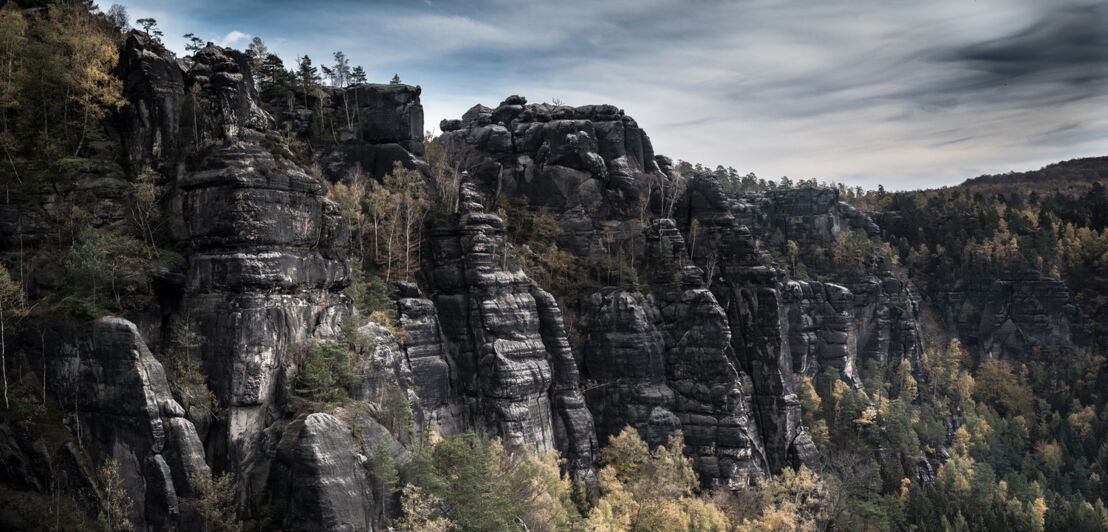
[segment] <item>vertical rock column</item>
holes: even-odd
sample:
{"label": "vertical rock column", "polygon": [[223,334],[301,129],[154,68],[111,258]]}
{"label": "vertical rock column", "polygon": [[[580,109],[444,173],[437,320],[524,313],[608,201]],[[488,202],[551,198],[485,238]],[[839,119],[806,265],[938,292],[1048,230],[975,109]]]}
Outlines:
{"label": "vertical rock column", "polygon": [[134,324],[120,318],[104,317],[79,330],[64,322],[54,324],[43,350],[52,354],[49,360],[52,381],[59,384],[58,396],[67,413],[66,423],[79,436],[82,449],[98,467],[111,458],[116,461],[123,490],[134,503],[129,517],[137,530],[163,530],[175,527],[181,517],[180,497],[191,495],[188,477],[193,474],[209,477],[210,473],[195,427],[185,417],[185,410],[173,399],[163,368],[150,352]]}
{"label": "vertical rock column", "polygon": [[702,287],[703,271],[682,259],[685,243],[672,220],[658,220],[647,230],[647,256],[654,293],[648,296],[625,292],[593,294],[586,303],[588,330],[584,355],[589,377],[598,384],[586,393],[595,417],[599,439],[606,440],[630,424],[650,445],[661,445],[679,429],[684,435],[687,450],[704,484],[743,487],[764,477],[768,469],[758,427],[747,399],[749,381],[734,361],[732,335],[726,313],[709,290]]}
{"label": "vertical rock column", "polygon": [[[540,450],[562,449],[576,470],[590,468],[593,448],[592,421],[575,389],[577,377],[558,309],[549,295],[537,289],[521,269],[508,265],[503,220],[485,212],[471,183],[462,184],[462,212],[456,223],[445,223],[431,231],[429,264],[435,319],[429,315],[430,309],[416,299],[401,300],[402,321],[422,331],[409,346],[409,359],[414,366],[424,366],[433,375],[450,373],[449,398],[435,400],[439,426],[450,429],[477,428],[503,437],[508,445],[527,445]],[[434,353],[431,331],[437,321],[447,349]],[[440,385],[433,390],[437,397],[448,387]]]}
{"label": "vertical rock column", "polygon": [[184,240],[190,251],[182,315],[194,323],[203,340],[201,350],[213,390],[224,412],[206,443],[217,466],[242,474],[269,456],[260,450],[263,429],[283,414],[285,370],[296,363],[291,354],[306,351],[313,337],[334,338],[341,322],[353,309],[341,290],[350,280],[345,252],[350,233],[336,205],[323,197],[322,185],[296,165],[281,137],[271,131],[273,120],[259,108],[246,61],[236,52],[210,46],[195,54],[193,67],[185,75],[189,96],[182,118],[183,139],[192,139],[203,146],[177,178]]}
{"label": "vertical rock column", "polygon": [[770,471],[776,473],[786,466],[805,465],[814,470],[818,465],[818,453],[802,422],[799,400],[794,390],[792,360],[788,342],[788,319],[782,296],[781,271],[761,265],[754,239],[749,230],[736,222],[719,182],[709,174],[699,174],[691,178],[677,209],[682,218],[678,221],[691,230],[694,219],[699,227],[696,239],[690,246],[690,254],[695,262],[714,274],[707,281],[726,313],[732,336],[731,343],[737,364],[750,376],[753,388],[752,409],[757,419]]}

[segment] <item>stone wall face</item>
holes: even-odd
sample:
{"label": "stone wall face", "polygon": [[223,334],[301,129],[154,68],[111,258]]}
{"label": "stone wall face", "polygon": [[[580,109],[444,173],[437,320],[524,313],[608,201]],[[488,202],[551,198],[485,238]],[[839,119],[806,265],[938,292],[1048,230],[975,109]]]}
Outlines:
{"label": "stone wall face", "polygon": [[[349,299],[340,291],[350,282],[350,268],[345,255],[350,232],[336,205],[324,197],[323,186],[298,165],[276,128],[275,120],[260,107],[247,60],[239,51],[208,46],[195,54],[188,69],[136,34],[127,40],[126,90],[134,103],[125,115],[125,148],[132,173],[150,169],[160,172],[169,189],[168,225],[172,236],[186,252],[188,264],[178,288],[174,315],[190,322],[202,340],[196,354],[203,360],[209,384],[222,409],[221,416],[204,420],[207,460],[251,485],[268,474],[275,440],[266,434],[284,416],[294,364],[290,355],[315,339],[336,338],[342,320],[353,312]],[[265,495],[245,486],[241,495],[249,512]]]}
{"label": "stone wall face", "polygon": [[596,444],[592,420],[579,391],[576,364],[570,351],[560,311],[552,296],[534,285],[523,271],[505,264],[506,247],[503,220],[485,212],[469,183],[463,185],[463,203],[467,211],[435,227],[430,233],[430,252],[425,260],[432,297],[401,299],[401,322],[411,336],[406,346],[423,411],[433,426],[446,434],[475,429],[504,437],[506,445],[561,451],[575,472],[590,476]]}
{"label": "stone wall face", "polygon": [[1076,305],[1069,290],[1062,282],[1034,271],[997,278],[979,277],[958,280],[949,290],[939,290],[935,297],[946,325],[956,332],[966,345],[977,348],[991,357],[1025,360],[1037,349],[1057,349],[1060,355],[1087,355],[1095,342],[1090,320]]}

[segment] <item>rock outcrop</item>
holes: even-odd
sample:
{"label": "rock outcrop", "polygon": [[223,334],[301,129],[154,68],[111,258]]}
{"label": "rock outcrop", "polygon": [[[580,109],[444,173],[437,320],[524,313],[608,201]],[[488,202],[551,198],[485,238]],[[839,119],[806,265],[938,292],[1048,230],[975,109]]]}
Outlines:
{"label": "rock outcrop", "polygon": [[598,383],[587,391],[588,403],[594,414],[599,438],[604,441],[629,425],[636,428],[648,444],[660,445],[679,430],[684,434],[686,447],[703,482],[735,488],[747,486],[763,478],[769,470],[758,427],[749,406],[748,382],[734,363],[727,319],[711,292],[705,289],[689,289],[677,300],[658,308],[653,297],[634,293],[592,294],[588,306],[589,330],[584,352],[589,377]]}
{"label": "rock outcrop", "polygon": [[907,359],[917,369],[924,348],[918,322],[922,301],[913,284],[888,275],[883,277],[866,277],[845,282],[841,285],[830,283],[791,281],[784,286],[784,302],[788,305],[789,343],[795,373],[816,378],[827,366],[838,370],[843,379],[857,389],[862,387],[856,366],[873,359],[880,368]]}
{"label": "rock outcrop", "polygon": [[[344,317],[352,312],[351,303],[340,291],[349,281],[349,266],[345,256],[349,232],[336,204],[324,198],[322,185],[304,171],[279,134],[274,132],[275,120],[260,107],[247,60],[240,52],[210,45],[195,53],[188,68],[142,37],[133,33],[126,44],[125,90],[134,103],[124,117],[125,149],[132,172],[159,171],[169,190],[167,219],[170,234],[186,252],[188,271],[169,291],[175,296],[164,319],[188,322],[201,339],[197,354],[203,359],[210,386],[222,409],[222,415],[212,421],[204,446],[215,463],[246,480],[244,486],[256,486],[267,473],[272,441],[265,429],[282,417],[295,365],[290,355],[314,338],[334,338]],[[255,501],[264,495],[248,487],[240,495]]]}
{"label": "rock outcrop", "polygon": [[541,450],[559,449],[578,474],[590,475],[596,446],[591,417],[579,392],[577,372],[558,307],[551,296],[537,287],[519,267],[507,265],[503,220],[483,210],[469,182],[462,189],[463,212],[432,226],[425,269],[431,291],[430,298],[405,298],[400,300],[401,323],[409,333],[407,349],[421,409],[428,414],[431,425],[446,433],[475,429],[502,436],[508,446],[528,445]]}
{"label": "rock outcrop", "polygon": [[787,465],[796,466],[803,464],[814,469],[818,464],[818,453],[801,419],[799,401],[794,391],[792,359],[788,342],[788,319],[783,295],[783,272],[762,264],[754,239],[747,227],[739,225],[730,211],[729,204],[720,184],[708,174],[700,174],[689,179],[686,190],[677,207],[679,225],[689,228],[696,220],[701,233],[689,251],[693,261],[709,272],[707,282],[726,315],[731,335],[731,346],[738,365],[752,381],[752,410],[759,427],[770,472],[777,472]]}
{"label": "rock outcrop", "polygon": [[[182,516],[180,498],[191,495],[189,475],[211,476],[204,451],[195,428],[171,393],[163,368],[150,352],[135,325],[122,318],[100,318],[85,329],[58,322],[46,336],[42,352],[54,354],[46,360],[48,380],[55,387],[51,391],[60,401],[67,414],[65,424],[81,443],[81,450],[64,448],[49,450],[57,463],[63,455],[83,474],[76,481],[88,474],[88,469],[79,467],[86,453],[92,464],[104,464],[107,459],[115,459],[125,493],[134,503],[130,518],[137,530],[161,530],[188,524],[179,521]],[[94,477],[86,482],[98,485]]]}
{"label": "rock outcrop", "polygon": [[[388,84],[359,84],[346,87],[320,87],[306,95],[301,92],[274,95],[268,101],[279,129],[309,143],[314,150],[311,154],[328,180],[335,182],[345,178],[348,172],[357,168],[378,179],[391,171],[397,162],[408,168],[426,169],[426,163],[417,158],[424,153],[423,109],[420,101],[421,87],[398,83]],[[321,137],[333,138],[336,142],[318,142]]]}
{"label": "rock outcrop", "polygon": [[729,199],[729,207],[738,224],[745,226],[760,239],[768,239],[776,231],[780,230],[786,238],[802,243],[814,245],[826,244],[832,241],[838,233],[844,230],[861,230],[870,236],[880,235],[880,228],[869,215],[840,200],[838,189],[805,188],[799,189],[776,190],[757,193],[743,193]]}
{"label": "rock outcrop", "polygon": [[[433,213],[421,231],[419,284],[397,283],[396,312],[402,335],[376,323],[358,328],[351,357],[360,382],[350,390],[355,404],[324,413],[301,414],[291,396],[309,343],[340,338],[343,321],[357,313],[343,289],[351,282],[347,223],[303,158],[318,164],[324,180],[339,181],[358,169],[378,179],[398,164],[429,174],[423,155],[423,113],[420,86],[367,84],[274,96],[263,109],[245,54],[210,44],[181,62],[142,34],[129,34],[119,68],[128,102],[106,125],[119,133],[120,150],[111,161],[86,161],[48,191],[5,190],[0,205],[0,253],[45,244],[80,200],[92,228],[111,229],[127,223],[129,194],[139,178],[164,188],[164,243],[185,260],[154,260],[147,279],[122,288],[133,300],[120,314],[83,324],[57,319],[21,336],[8,359],[43,372],[43,395],[65,410],[64,429],[78,442],[35,439],[23,425],[0,419],[0,484],[20,490],[69,494],[92,516],[102,496],[95,466],[115,458],[137,530],[191,529],[200,525],[181,499],[192,496],[189,478],[211,479],[213,469],[235,477],[239,516],[290,530],[377,530],[389,516],[370,476],[372,458],[382,450],[401,465],[425,426],[445,435],[471,430],[504,438],[506,446],[560,451],[575,478],[592,483],[598,446],[630,424],[653,446],[680,432],[704,484],[742,488],[789,467],[819,467],[818,452],[803,422],[794,379],[834,374],[861,391],[858,367],[871,360],[882,368],[905,359],[918,369],[923,347],[918,321],[923,300],[913,284],[888,274],[843,278],[831,282],[789,281],[758,246],[778,232],[804,246],[826,246],[847,229],[880,235],[874,217],[842,202],[836,190],[804,189],[728,195],[711,175],[682,176],[631,117],[612,105],[572,107],[533,103],[512,95],[495,108],[474,106],[459,120],[443,120],[441,144],[452,164],[468,173],[461,187],[458,213]],[[1061,282],[1030,273],[992,278],[968,278],[930,294],[948,327],[987,356],[1024,359],[1039,348],[1086,355],[1094,342],[1090,324]],[[585,262],[627,250],[635,280],[617,288],[582,282],[582,294],[548,293],[520,268],[502,218],[483,205],[517,197],[553,211],[562,233],[558,244]],[[153,353],[169,353],[172,330],[183,325],[198,338],[192,348],[220,411],[183,401]],[[18,274],[32,298],[52,294],[65,284],[58,265],[23,269]],[[914,464],[916,480],[931,482],[945,451],[941,449]],[[399,403],[406,416],[392,424],[381,414]],[[320,140],[299,154],[288,140]]]}
{"label": "rock outcrop", "polygon": [[[349,300],[339,291],[348,283],[349,267],[344,254],[349,232],[337,206],[323,197],[322,185],[296,165],[279,135],[272,133],[273,119],[258,106],[247,61],[237,52],[210,46],[194,54],[192,66],[183,76],[189,92],[181,118],[182,149],[192,153],[194,140],[200,152],[185,161],[174,181],[182,220],[179,237],[191,251],[180,313],[192,320],[204,341],[200,347],[213,391],[225,407],[224,420],[214,424],[215,436],[209,435],[208,445],[233,471],[267,456],[258,446],[260,432],[283,413],[276,403],[289,351],[315,337],[329,338],[337,335],[341,320],[350,312]],[[197,109],[191,117],[187,108],[190,100]]]}
{"label": "rock outcrop", "polygon": [[856,389],[860,389],[862,384],[856,368],[857,333],[854,329],[854,296],[846,287],[830,283],[791,281],[786,283],[782,293],[788,316],[788,342],[794,374],[816,377],[828,367],[833,367]]}
{"label": "rock outcrop", "polygon": [[315,413],[298,418],[286,428],[276,450],[276,459],[271,476],[272,498],[270,504],[283,510],[282,531],[339,531],[362,532],[376,529],[374,525],[376,516],[371,503],[374,499],[366,465],[368,458],[355,452],[354,443],[348,427],[330,414]]}
{"label": "rock outcrop", "polygon": [[578,209],[595,212],[600,220],[617,211],[629,211],[637,206],[640,196],[650,197],[652,184],[656,189],[667,179],[658,166],[650,139],[631,117],[612,105],[593,105],[578,107],[529,104],[521,96],[511,96],[494,109],[478,105],[466,112],[460,120],[445,120],[439,125],[443,132],[441,140],[451,161],[460,169],[468,171],[484,194],[526,197],[532,205],[548,206],[559,212]]}
{"label": "rock outcrop", "polygon": [[1090,320],[1073,301],[1071,292],[1062,282],[1034,271],[998,277],[975,277],[958,280],[949,290],[940,290],[934,295],[935,302],[941,311],[945,324],[957,333],[966,346],[976,348],[989,357],[1027,360],[1035,349],[1055,349],[1067,356],[1087,354],[1093,346],[1094,337]]}

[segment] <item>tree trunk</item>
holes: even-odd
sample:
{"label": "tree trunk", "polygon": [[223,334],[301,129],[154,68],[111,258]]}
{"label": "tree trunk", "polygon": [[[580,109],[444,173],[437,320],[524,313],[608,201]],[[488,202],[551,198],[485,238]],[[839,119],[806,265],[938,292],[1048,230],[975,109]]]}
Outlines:
{"label": "tree trunk", "polygon": [[5,326],[3,302],[0,298],[0,368],[2,368],[3,382],[3,390],[5,406],[5,409],[9,409],[8,396],[8,384],[6,376],[6,349]]}
{"label": "tree trunk", "polygon": [[348,130],[352,130],[353,129],[351,117],[348,105],[347,91],[344,91],[343,95],[344,111],[346,115],[347,120]]}
{"label": "tree trunk", "polygon": [[[48,122],[48,110],[46,96],[46,92],[44,89],[41,94],[42,108],[43,112],[44,132],[44,139],[47,143],[49,141]],[[40,69],[40,86],[44,85],[44,75]]]}
{"label": "tree trunk", "polygon": [[47,364],[47,359],[44,340],[45,334],[45,330],[41,328],[40,333],[40,343],[42,351],[41,353],[43,361],[43,387],[42,392],[43,404],[45,407],[46,401],[46,396],[47,390],[46,386]]}
{"label": "tree trunk", "polygon": [[84,115],[81,134],[80,138],[74,153],[74,157],[78,157],[87,133],[88,125],[88,111],[86,108]]}
{"label": "tree trunk", "polygon": [[410,241],[411,222],[410,217],[411,215],[409,206],[405,213],[404,226],[405,242],[405,246],[404,250],[405,254],[404,261],[405,259],[403,273],[405,280],[407,280],[410,267],[410,250],[411,246]]}

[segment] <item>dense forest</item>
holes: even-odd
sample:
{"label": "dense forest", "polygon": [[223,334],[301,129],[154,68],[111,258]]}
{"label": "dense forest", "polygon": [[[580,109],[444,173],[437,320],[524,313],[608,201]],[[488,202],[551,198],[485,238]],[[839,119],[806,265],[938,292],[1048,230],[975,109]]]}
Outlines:
{"label": "dense forest", "polygon": [[[398,530],[1108,530],[1108,274],[1108,158],[1063,162],[1035,172],[974,178],[958,186],[900,193],[785,178],[774,181],[680,161],[675,176],[712,176],[732,198],[759,198],[776,191],[821,188],[871,217],[881,227],[878,235],[845,228],[828,243],[796,241],[779,230],[760,241],[763,262],[795,280],[835,282],[885,273],[915,285],[922,295],[919,323],[926,349],[917,362],[902,359],[883,366],[871,358],[857,368],[865,389],[854,388],[830,365],[817,376],[796,378],[804,425],[819,450],[819,469],[792,468],[743,488],[706,485],[698,478],[681,432],[670,435],[664,445],[650,445],[631,427],[601,443],[592,480],[572,475],[559,453],[512,447],[494,435],[472,430],[443,435],[419,424],[403,388],[389,388],[371,420],[398,436],[408,460],[398,464],[387,447],[363,448],[380,518]],[[141,166],[121,155],[121,125],[133,110],[124,95],[120,49],[136,34],[160,47],[156,20],[141,19],[133,30],[121,5],[103,12],[90,2],[8,2],[0,11],[0,138],[4,207],[33,204],[44,230],[38,240],[24,241],[22,214],[5,226],[20,226],[17,237],[5,234],[0,280],[0,343],[4,380],[1,430],[47,441],[51,446],[84,445],[63,421],[67,405],[46,393],[46,377],[4,348],[19,334],[33,336],[52,320],[87,320],[139,312],[188,264],[189,245],[170,237],[174,180],[155,163]],[[360,316],[344,323],[339,338],[301,346],[288,419],[317,411],[360,421],[358,355],[380,347],[359,330],[374,322],[404,340],[396,300],[423,278],[430,232],[459,211],[462,178],[441,138],[427,134],[419,148],[424,166],[409,168],[397,161],[380,179],[358,166],[332,179],[318,156],[362,120],[352,87],[367,83],[367,74],[336,51],[333,64],[316,66],[304,55],[292,70],[257,37],[246,52],[263,107],[275,115],[294,106],[315,110],[302,136],[287,128],[265,142],[285,142],[287,162],[305,166],[349,226],[349,255],[353,279],[344,290]],[[525,272],[563,305],[570,345],[579,353],[587,323],[574,304],[591,293],[669,289],[656,273],[675,267],[649,255],[645,231],[656,214],[672,214],[678,191],[662,188],[660,209],[650,213],[649,195],[640,201],[630,237],[601,233],[598,251],[579,258],[551,208],[501,196],[488,205],[505,223],[508,248],[496,259]],[[956,281],[977,277],[1000,278],[1030,271],[1062,281],[1093,326],[1094,341],[1086,353],[1036,347],[1026,358],[997,358],[963,341],[945,323],[935,300]],[[95,464],[94,512],[49,487],[22,489],[12,468],[0,472],[0,506],[23,514],[29,529],[129,530],[132,507],[113,462]],[[197,348],[205,339],[187,315],[166,326],[166,340],[155,350],[177,402],[217,420],[223,413]],[[226,474],[194,478],[181,506],[191,508],[206,530],[280,529],[283,508],[242,519],[237,496],[249,480]],[[77,188],[89,174],[107,175],[121,211],[100,219],[105,198]],[[201,53],[206,45],[190,33],[189,53]],[[200,109],[201,97],[194,91],[182,108]],[[698,225],[694,222],[683,237],[694,249]],[[585,372],[579,385],[586,390],[598,387]],[[922,478],[914,472],[933,465],[933,477]]]}

